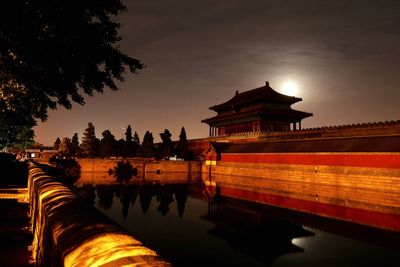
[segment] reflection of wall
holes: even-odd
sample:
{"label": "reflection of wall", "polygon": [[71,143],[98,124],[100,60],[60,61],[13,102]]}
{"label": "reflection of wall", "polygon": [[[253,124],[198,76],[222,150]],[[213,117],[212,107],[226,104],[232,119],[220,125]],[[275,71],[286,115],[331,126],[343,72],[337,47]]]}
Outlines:
{"label": "reflection of wall", "polygon": [[[190,161],[150,161],[128,160],[134,168],[137,168],[138,174],[131,179],[130,182],[144,181],[158,181],[162,182],[166,181],[171,182],[183,182],[194,181],[200,179],[201,163]],[[81,166],[81,177],[77,183],[111,184],[116,182],[116,178],[108,173],[109,170],[114,168],[119,160],[115,159],[78,159],[78,161]]]}
{"label": "reflection of wall", "polygon": [[264,206],[256,203],[227,197],[221,197],[208,204],[214,207],[208,208],[208,214],[201,216],[201,218],[214,224],[214,227],[207,231],[208,233],[223,239],[232,245],[234,249],[243,253],[251,255],[268,263],[285,254],[302,251],[302,249],[292,244],[292,239],[314,235],[313,233],[306,230],[299,224],[280,219],[268,209]]}
{"label": "reflection of wall", "polygon": [[[373,224],[378,220],[382,220],[385,228],[396,229],[400,230],[400,166],[396,168],[361,167],[300,164],[290,164],[238,162],[219,162],[216,166],[202,166],[202,180],[210,180],[209,174],[211,169],[211,180],[217,182],[222,188],[221,193],[242,192],[240,197],[245,198],[258,197],[258,201],[280,206],[303,210],[309,212],[343,218],[348,218]],[[344,207],[349,209],[339,211],[336,207]],[[264,196],[256,196],[252,193],[262,193]],[[375,222],[370,218],[375,217]]]}

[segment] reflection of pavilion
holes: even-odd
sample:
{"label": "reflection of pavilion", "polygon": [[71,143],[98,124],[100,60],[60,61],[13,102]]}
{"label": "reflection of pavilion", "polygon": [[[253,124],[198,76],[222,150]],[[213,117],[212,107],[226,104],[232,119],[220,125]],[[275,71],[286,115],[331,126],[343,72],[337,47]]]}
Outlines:
{"label": "reflection of pavilion", "polygon": [[313,235],[313,233],[303,229],[302,225],[286,221],[273,218],[265,211],[263,211],[262,206],[255,203],[224,197],[214,199],[209,205],[208,213],[200,218],[213,223],[216,226],[207,232],[218,237],[230,243],[234,249],[262,260],[268,263],[285,254],[304,251],[303,249],[293,244],[291,239]]}

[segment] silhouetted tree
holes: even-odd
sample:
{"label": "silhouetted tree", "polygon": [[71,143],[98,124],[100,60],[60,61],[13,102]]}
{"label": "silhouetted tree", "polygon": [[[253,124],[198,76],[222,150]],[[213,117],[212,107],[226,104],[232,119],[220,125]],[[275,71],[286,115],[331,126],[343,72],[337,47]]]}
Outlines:
{"label": "silhouetted tree", "polygon": [[[122,53],[117,45],[121,38],[119,34],[120,24],[116,22],[115,17],[127,9],[121,0],[93,1],[46,0],[38,1],[12,0],[14,1],[0,1],[0,113],[5,118],[0,118],[0,133],[7,127],[14,127],[9,133],[14,135],[2,137],[0,145],[16,142],[20,139],[16,134],[24,131],[27,138],[29,133],[23,126],[31,130],[36,123],[36,119],[46,120],[49,109],[54,109],[60,105],[70,109],[72,101],[84,105],[84,95],[92,96],[96,92],[103,92],[104,88],[118,89],[116,82],[123,81],[126,68],[132,73],[143,68],[143,63]],[[14,123],[3,124],[3,120]],[[18,121],[11,118],[18,117]],[[2,140],[9,138],[7,142]]]}
{"label": "silhouetted tree", "polygon": [[75,133],[72,138],[71,141],[71,156],[75,156],[79,155],[79,144],[78,135],[79,134]]}
{"label": "silhouetted tree", "polygon": [[125,138],[126,142],[130,143],[131,142],[132,142],[133,139],[132,134],[132,130],[130,125],[128,125],[128,126],[125,133],[126,139]]}
{"label": "silhouetted tree", "polygon": [[102,134],[102,138],[100,141],[99,150],[99,154],[104,157],[113,156],[116,154],[116,141],[114,135],[113,136],[110,130],[104,130]]}
{"label": "silhouetted tree", "polygon": [[133,155],[137,155],[139,151],[140,147],[140,139],[136,131],[135,131],[132,142],[133,142]]}
{"label": "silhouetted tree", "polygon": [[132,157],[134,154],[133,139],[132,134],[132,130],[130,125],[128,125],[128,126],[125,133],[125,140],[122,155],[124,157]]}
{"label": "silhouetted tree", "polygon": [[126,157],[125,153],[126,149],[126,141],[122,138],[117,141],[116,142],[116,154],[117,156]]}
{"label": "silhouetted tree", "polygon": [[168,129],[165,129],[163,133],[160,133],[160,135],[162,142],[160,146],[162,155],[161,154],[162,158],[167,158],[173,155],[174,151],[174,147],[173,143],[171,139],[172,134],[170,133]]}
{"label": "silhouetted tree", "polygon": [[140,145],[140,139],[136,131],[135,131],[133,139],[133,142],[137,144],[138,145]]}
{"label": "silhouetted tree", "polygon": [[188,160],[190,156],[189,145],[187,139],[186,132],[184,127],[182,127],[181,130],[179,137],[179,141],[178,141],[176,149],[176,153],[178,158],[182,158],[186,160]]}
{"label": "silhouetted tree", "polygon": [[70,138],[66,137],[64,137],[61,142],[58,150],[58,154],[61,156],[65,156],[67,157],[71,155],[71,142]]}
{"label": "silhouetted tree", "polygon": [[153,157],[154,155],[154,144],[153,140],[154,140],[152,133],[148,131],[146,131],[145,135],[144,135],[142,144],[140,148],[140,155],[143,157]]}
{"label": "silhouetted tree", "polygon": [[59,137],[58,136],[54,143],[53,148],[53,149],[58,151],[61,143],[61,141]]}
{"label": "silhouetted tree", "polygon": [[81,152],[83,156],[90,157],[94,157],[96,154],[97,149],[98,145],[98,141],[95,134],[95,129],[94,125],[90,122],[89,122],[87,127],[84,132],[82,138],[82,142],[80,146]]}

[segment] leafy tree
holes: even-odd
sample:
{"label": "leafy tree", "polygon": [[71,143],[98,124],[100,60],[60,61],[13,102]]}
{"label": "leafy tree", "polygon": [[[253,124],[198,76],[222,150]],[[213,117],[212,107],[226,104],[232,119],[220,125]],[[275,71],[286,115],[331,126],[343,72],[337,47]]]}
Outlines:
{"label": "leafy tree", "polygon": [[184,127],[182,127],[181,130],[179,137],[179,141],[178,141],[176,149],[177,157],[179,158],[188,159],[188,158],[190,154],[189,144],[188,144],[186,132]]}
{"label": "leafy tree", "polygon": [[33,141],[34,133],[32,127],[36,125],[33,119],[24,116],[24,114],[8,111],[2,107],[2,103],[1,94],[2,96],[1,87],[0,83],[0,148],[8,148],[18,146],[23,149],[30,145],[34,143]]}
{"label": "leafy tree", "polygon": [[67,137],[64,137],[61,142],[58,150],[58,154],[61,156],[67,156],[65,157],[71,156],[71,139]]}
{"label": "leafy tree", "polygon": [[168,129],[165,129],[163,133],[160,133],[160,135],[162,142],[160,147],[161,149],[162,157],[165,158],[170,157],[174,152],[174,147],[173,143],[171,139],[172,135]]}
{"label": "leafy tree", "polygon": [[154,139],[152,133],[148,131],[147,130],[143,138],[143,141],[140,148],[140,155],[143,157],[153,157],[154,155],[155,148],[154,147]]}
{"label": "leafy tree", "polygon": [[76,133],[75,132],[71,140],[71,156],[75,156],[79,154],[79,143],[78,134]]}
{"label": "leafy tree", "polygon": [[100,155],[105,157],[112,156],[116,154],[116,140],[115,138],[112,134],[110,130],[104,130],[102,134],[102,139],[100,140],[99,153]]}
{"label": "leafy tree", "polygon": [[61,141],[59,137],[58,136],[54,143],[53,148],[53,149],[58,151],[60,146]]}
{"label": "leafy tree", "polygon": [[84,132],[82,138],[82,142],[80,146],[81,152],[83,156],[90,157],[94,157],[96,154],[98,146],[98,139],[96,138],[94,125],[90,122],[89,122],[87,127]]}
{"label": "leafy tree", "polygon": [[[0,6],[0,113],[2,113],[0,133],[1,134],[0,145],[14,143],[20,139],[16,135],[20,132],[25,132],[24,137],[32,137],[34,133],[25,130],[34,127],[37,119],[46,120],[48,109],[54,109],[60,105],[70,110],[73,102],[81,104],[85,103],[84,96],[91,96],[96,92],[103,92],[104,88],[118,89],[117,82],[123,81],[127,68],[132,74],[145,67],[140,61],[122,53],[117,45],[121,38],[119,34],[120,24],[115,21],[114,17],[127,10],[121,0],[92,1],[46,0],[36,1],[14,0],[12,1],[1,1]],[[3,120],[16,123],[14,124],[3,124]],[[12,127],[10,132],[5,125]],[[18,121],[11,118],[19,116]],[[10,135],[3,135],[7,130]]]}

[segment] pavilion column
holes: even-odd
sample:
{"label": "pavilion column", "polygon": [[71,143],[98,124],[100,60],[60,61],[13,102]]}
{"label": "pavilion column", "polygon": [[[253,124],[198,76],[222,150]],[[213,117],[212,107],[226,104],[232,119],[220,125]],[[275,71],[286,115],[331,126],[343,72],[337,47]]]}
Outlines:
{"label": "pavilion column", "polygon": [[211,138],[211,131],[212,127],[210,125],[209,127],[209,135]]}
{"label": "pavilion column", "polygon": [[299,129],[300,131],[302,127],[301,126],[301,121],[299,121]]}

